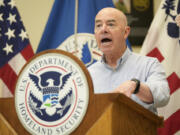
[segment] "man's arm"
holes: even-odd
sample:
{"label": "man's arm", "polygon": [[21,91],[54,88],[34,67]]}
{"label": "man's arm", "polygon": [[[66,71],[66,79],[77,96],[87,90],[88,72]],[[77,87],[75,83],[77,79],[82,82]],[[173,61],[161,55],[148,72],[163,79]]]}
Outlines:
{"label": "man's arm", "polygon": [[[140,82],[140,86],[139,91],[136,95],[140,100],[148,104],[149,104],[153,103],[155,107],[160,107],[165,105],[168,103],[170,95],[169,92],[169,88],[165,73],[162,67],[162,66],[157,59],[152,63],[148,72],[147,78],[148,79],[143,82]],[[136,89],[136,82],[132,81],[127,81],[123,83],[119,86],[119,87],[112,91],[113,92],[118,93],[122,93],[129,97],[133,94],[135,89]]]}
{"label": "man's arm", "polygon": [[[129,97],[131,97],[131,96],[134,92],[134,91],[136,88],[136,82],[132,81],[127,81],[123,83],[122,83],[120,86],[111,92],[115,93],[120,93],[124,94]],[[138,93],[136,94],[138,97],[140,99],[144,102],[149,103],[153,103],[153,96],[149,88],[146,84],[142,83],[140,83],[140,85]]]}

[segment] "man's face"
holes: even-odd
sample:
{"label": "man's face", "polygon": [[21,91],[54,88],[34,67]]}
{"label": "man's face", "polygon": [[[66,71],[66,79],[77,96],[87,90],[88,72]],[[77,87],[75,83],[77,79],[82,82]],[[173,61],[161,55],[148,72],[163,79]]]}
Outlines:
{"label": "man's face", "polygon": [[125,41],[129,33],[126,32],[129,27],[126,26],[126,22],[125,18],[123,18],[124,16],[117,11],[112,9],[106,10],[108,9],[104,9],[97,14],[95,21],[95,37],[97,41],[99,49],[105,54],[107,54],[118,53],[125,44]]}

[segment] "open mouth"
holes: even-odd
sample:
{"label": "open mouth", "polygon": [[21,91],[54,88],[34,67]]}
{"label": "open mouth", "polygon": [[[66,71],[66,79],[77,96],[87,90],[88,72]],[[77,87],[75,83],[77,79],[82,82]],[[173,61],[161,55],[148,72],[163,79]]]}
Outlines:
{"label": "open mouth", "polygon": [[101,43],[108,43],[112,41],[113,40],[109,38],[105,38],[101,40]]}

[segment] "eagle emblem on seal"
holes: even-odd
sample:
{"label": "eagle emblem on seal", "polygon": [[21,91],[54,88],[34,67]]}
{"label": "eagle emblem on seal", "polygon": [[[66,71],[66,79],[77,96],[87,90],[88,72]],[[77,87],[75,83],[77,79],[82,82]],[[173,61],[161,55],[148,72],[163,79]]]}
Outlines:
{"label": "eagle emblem on seal", "polygon": [[58,72],[54,71],[50,71],[43,73],[40,75],[29,74],[29,79],[30,77],[31,85],[34,87],[31,87],[29,96],[29,100],[28,105],[29,103],[30,108],[35,115],[41,119],[47,121],[55,121],[59,119],[65,115],[68,111],[71,105],[73,98],[72,85],[68,84],[72,82],[71,78],[70,80],[72,73],[67,73],[64,75]]}

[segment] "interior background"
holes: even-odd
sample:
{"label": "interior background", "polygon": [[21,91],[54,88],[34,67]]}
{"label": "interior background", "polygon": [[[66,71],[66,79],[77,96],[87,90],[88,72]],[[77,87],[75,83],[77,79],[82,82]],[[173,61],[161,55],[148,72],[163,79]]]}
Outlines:
{"label": "interior background", "polygon": [[[16,4],[17,7],[24,25],[27,32],[28,33],[30,42],[35,53],[38,46],[42,35],[48,19],[54,0],[15,0]],[[161,1],[162,0],[153,0],[154,6],[154,14],[155,14],[158,8]],[[132,45],[133,51],[139,53],[141,48],[141,46],[136,46]]]}

